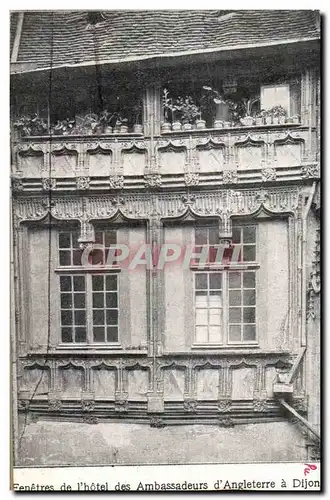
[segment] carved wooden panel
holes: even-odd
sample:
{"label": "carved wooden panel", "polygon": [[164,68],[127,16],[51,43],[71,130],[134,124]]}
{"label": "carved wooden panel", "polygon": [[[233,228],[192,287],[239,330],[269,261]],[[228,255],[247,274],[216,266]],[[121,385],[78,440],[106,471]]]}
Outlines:
{"label": "carved wooden panel", "polygon": [[109,176],[111,171],[112,159],[112,155],[110,151],[105,152],[97,152],[89,155],[89,176]]}
{"label": "carved wooden panel", "polygon": [[52,177],[74,177],[77,166],[77,162],[78,158],[77,154],[71,153],[60,153],[62,154],[56,153],[58,154],[52,154],[51,167]]}
{"label": "carved wooden panel", "polygon": [[198,151],[198,163],[200,172],[218,172],[223,170],[224,158],[224,148],[213,148],[215,149],[201,150]]}
{"label": "carved wooden panel", "polygon": [[184,169],[185,159],[185,152],[179,150],[178,152],[172,151],[160,152],[159,154],[160,174],[164,174],[183,173]]}
{"label": "carved wooden panel", "polygon": [[91,389],[95,394],[95,398],[101,398],[114,400],[115,396],[117,376],[117,371],[115,368],[101,367],[96,367],[91,370]]}
{"label": "carved wooden panel", "polygon": [[243,367],[245,368],[235,368],[231,370],[232,382],[232,399],[253,399],[255,383],[255,368]]}
{"label": "carved wooden panel", "polygon": [[70,366],[61,367],[59,371],[60,373],[60,377],[61,389],[64,395],[69,395],[75,397],[79,397],[81,393],[85,388],[84,371],[82,368],[68,365]]}
{"label": "carved wooden panel", "polygon": [[183,400],[184,395],[185,383],[185,369],[169,368],[165,367],[163,371],[164,375],[164,399],[173,401],[178,400]]}
{"label": "carved wooden panel", "polygon": [[141,400],[146,401],[147,397],[147,393],[149,389],[149,369],[133,369],[127,370],[128,386],[128,400]]}
{"label": "carved wooden panel", "polygon": [[202,369],[196,370],[197,380],[197,400],[218,400],[219,384],[219,370],[215,368],[213,369]]}

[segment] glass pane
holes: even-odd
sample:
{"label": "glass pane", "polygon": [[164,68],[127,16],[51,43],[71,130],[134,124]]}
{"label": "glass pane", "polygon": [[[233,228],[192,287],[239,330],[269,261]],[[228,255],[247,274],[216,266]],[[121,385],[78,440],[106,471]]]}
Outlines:
{"label": "glass pane", "polygon": [[78,310],[74,312],[74,321],[75,325],[85,325],[86,321],[85,311],[83,310]]}
{"label": "glass pane", "polygon": [[106,231],[105,234],[105,247],[107,248],[111,246],[116,244],[116,231]]}
{"label": "glass pane", "polygon": [[243,250],[243,261],[247,262],[254,262],[256,259],[256,250],[255,245],[244,245]]}
{"label": "glass pane", "polygon": [[246,323],[255,323],[255,309],[254,307],[250,307],[246,308],[246,306],[243,311],[243,322]]}
{"label": "glass pane", "polygon": [[196,342],[199,343],[207,343],[208,339],[208,328],[205,326],[196,326]]}
{"label": "glass pane", "polygon": [[118,328],[116,327],[107,327],[107,342],[117,342],[118,340]]}
{"label": "glass pane", "polygon": [[62,309],[61,314],[61,324],[64,325],[71,325],[72,323],[72,311],[63,311]]}
{"label": "glass pane", "polygon": [[71,251],[60,251],[59,254],[59,260],[60,266],[67,266],[71,265]]}
{"label": "glass pane", "polygon": [[92,265],[99,265],[104,264],[104,254],[103,250],[97,249],[95,249],[91,251],[89,257],[90,260]]}
{"label": "glass pane", "polygon": [[70,248],[71,243],[70,234],[71,233],[60,233],[59,236],[59,248]]}
{"label": "glass pane", "polygon": [[229,304],[230,306],[234,306],[241,305],[241,291],[239,290],[230,290],[229,293]]}
{"label": "glass pane", "polygon": [[112,293],[107,293],[106,296],[106,306],[110,308],[114,308],[118,307],[117,294],[116,292]]}
{"label": "glass pane", "polygon": [[72,295],[70,294],[61,294],[61,308],[64,309],[70,309],[72,306]]}
{"label": "glass pane", "polygon": [[83,293],[75,293],[74,296],[74,304],[75,308],[81,309],[79,308],[85,308],[85,294]]}
{"label": "glass pane", "polygon": [[247,226],[243,228],[243,242],[246,243],[255,243],[256,239],[256,228],[253,226]]}
{"label": "glass pane", "polygon": [[233,237],[232,238],[232,243],[240,243],[241,241],[241,228],[233,227],[232,232]]}
{"label": "glass pane", "polygon": [[207,274],[199,274],[199,273],[195,275],[196,290],[197,289],[207,289]]}
{"label": "glass pane", "polygon": [[241,273],[239,272],[230,272],[229,275],[229,288],[233,289],[234,288],[240,288],[241,286]]}
{"label": "glass pane", "polygon": [[241,326],[239,325],[230,325],[229,328],[229,340],[232,342],[240,342],[241,340]]}
{"label": "glass pane", "polygon": [[93,290],[103,290],[104,288],[104,283],[103,276],[99,275],[95,275],[93,276],[92,277],[92,286]]}
{"label": "glass pane", "polygon": [[255,273],[253,272],[244,272],[243,283],[243,287],[246,288],[255,288]]}
{"label": "glass pane", "polygon": [[221,293],[215,291],[211,291],[210,294],[209,298],[209,302],[210,306],[216,306],[221,307]]}
{"label": "glass pane", "polygon": [[220,342],[221,340],[221,330],[220,326],[210,326],[209,331],[209,342],[212,343]]}
{"label": "glass pane", "polygon": [[79,249],[79,245],[80,245],[78,241],[78,238],[80,233],[77,231],[73,231],[72,234],[72,247],[78,249]]}
{"label": "glass pane", "polygon": [[81,266],[82,265],[81,258],[82,254],[82,250],[73,250],[73,265],[77,266]]}
{"label": "glass pane", "polygon": [[72,287],[71,276],[60,276],[60,290],[63,291],[68,291],[72,290]]}
{"label": "glass pane", "polygon": [[104,294],[102,293],[93,293],[93,308],[104,308]]}
{"label": "glass pane", "polygon": [[73,287],[74,291],[84,291],[85,289],[85,277],[83,276],[74,276],[73,279]]}
{"label": "glass pane", "polygon": [[103,244],[103,233],[104,235],[103,231],[95,231],[95,243],[99,244]]}
{"label": "glass pane", "polygon": [[196,228],[195,231],[195,244],[198,245],[206,245],[207,243],[207,229],[205,228]]}
{"label": "glass pane", "polygon": [[78,327],[79,328],[75,328],[75,342],[80,343],[86,342],[86,328]]}
{"label": "glass pane", "polygon": [[211,273],[210,276],[210,289],[221,289],[222,287],[222,277],[221,273]]}
{"label": "glass pane", "polygon": [[106,278],[106,290],[110,291],[113,290],[117,290],[117,276],[115,275],[107,275]]}
{"label": "glass pane", "polygon": [[255,305],[255,290],[244,290],[244,305]]}
{"label": "glass pane", "polygon": [[62,328],[61,333],[62,333],[61,338],[62,336],[62,342],[72,342],[72,328]]}
{"label": "glass pane", "polygon": [[117,325],[118,323],[118,310],[114,309],[112,309],[106,311],[107,320],[107,324],[110,325]]}
{"label": "glass pane", "polygon": [[196,306],[199,307],[207,307],[208,302],[207,301],[207,292],[196,292]]}
{"label": "glass pane", "polygon": [[207,309],[196,309],[196,325],[207,325],[208,323],[208,313]]}
{"label": "glass pane", "polygon": [[240,323],[241,321],[241,308],[229,308],[229,322],[232,323]]}
{"label": "glass pane", "polygon": [[244,329],[243,332],[244,338],[243,336],[244,341],[255,341],[256,337],[256,329],[255,325],[244,325]]}
{"label": "glass pane", "polygon": [[212,325],[221,325],[221,310],[219,309],[210,309],[209,312],[209,323]]}
{"label": "glass pane", "polygon": [[98,328],[93,328],[93,334],[94,342],[104,342],[105,340],[105,334],[104,327],[96,327]]}
{"label": "glass pane", "polygon": [[209,244],[212,245],[217,245],[219,242],[219,230],[216,228],[209,228]]}
{"label": "glass pane", "polygon": [[102,310],[93,310],[93,324],[96,325],[104,325],[104,311]]}

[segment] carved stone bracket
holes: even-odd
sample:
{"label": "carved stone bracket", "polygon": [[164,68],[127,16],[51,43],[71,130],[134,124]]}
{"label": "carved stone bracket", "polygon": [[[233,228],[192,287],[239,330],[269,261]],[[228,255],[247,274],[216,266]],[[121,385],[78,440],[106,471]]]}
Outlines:
{"label": "carved stone bracket", "polygon": [[184,179],[186,186],[194,186],[199,184],[199,174],[197,173],[188,172],[184,174]]}
{"label": "carved stone bracket", "polygon": [[89,189],[90,185],[90,178],[88,177],[77,177],[76,180],[76,184],[77,190],[85,190]]}
{"label": "carved stone bracket", "polygon": [[42,179],[42,189],[45,191],[51,191],[56,190],[57,184],[56,180],[55,178],[51,178],[47,177]]}
{"label": "carved stone bracket", "polygon": [[276,179],[276,169],[274,168],[262,168],[261,173],[263,182],[271,181],[275,181]]}
{"label": "carved stone bracket", "polygon": [[149,174],[144,176],[145,182],[145,186],[149,188],[157,188],[162,186],[162,178],[160,174]]}
{"label": "carved stone bracket", "polygon": [[155,428],[164,428],[166,425],[163,419],[155,417],[154,417],[150,419],[150,427]]}
{"label": "carved stone bracket", "polygon": [[123,189],[124,185],[124,176],[120,175],[109,176],[109,184],[111,189]]}
{"label": "carved stone bracket", "polygon": [[302,166],[301,169],[301,173],[302,177],[307,178],[319,178],[320,176],[320,167],[318,163],[314,163],[316,164],[311,164]]}

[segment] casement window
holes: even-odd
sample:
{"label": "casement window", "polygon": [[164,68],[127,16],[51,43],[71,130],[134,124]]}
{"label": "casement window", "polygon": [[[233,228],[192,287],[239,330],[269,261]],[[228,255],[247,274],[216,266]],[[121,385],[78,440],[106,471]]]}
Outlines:
{"label": "casement window", "polygon": [[116,266],[107,266],[107,258],[110,247],[116,243],[116,231],[112,230],[96,231],[95,236],[96,243],[103,245],[104,249],[93,250],[90,254],[88,262],[94,266],[84,266],[81,259],[83,251],[79,246],[78,239],[78,231],[58,231],[58,267],[57,272],[59,281],[61,316],[61,342],[67,344],[110,344],[119,342],[119,275]]}
{"label": "casement window", "polygon": [[[252,344],[257,342],[256,313],[257,302],[256,295],[257,264],[256,233],[256,225],[242,225],[233,228],[232,246],[223,251],[223,259],[215,263],[210,250],[210,258],[202,271],[198,266],[191,268],[194,275],[195,310],[195,332],[194,345],[209,345]],[[195,249],[201,248],[205,245],[212,251],[219,243],[218,229],[214,227],[195,229]]]}

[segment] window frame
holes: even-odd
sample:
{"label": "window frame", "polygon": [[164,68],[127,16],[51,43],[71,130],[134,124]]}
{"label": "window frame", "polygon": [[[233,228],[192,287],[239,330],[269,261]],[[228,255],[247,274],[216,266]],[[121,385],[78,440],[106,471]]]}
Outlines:
{"label": "window frame", "polygon": [[[259,272],[260,267],[259,260],[259,224],[254,221],[234,221],[233,228],[243,228],[247,226],[253,226],[255,229],[255,261],[223,264],[213,263],[208,263],[202,269],[199,265],[194,263],[190,265],[190,269],[193,273],[193,294],[194,322],[193,337],[191,347],[193,349],[207,348],[214,349],[223,349],[245,347],[249,347],[254,348],[259,347],[259,338],[258,297],[260,296],[259,289]],[[242,341],[230,341],[229,336],[229,272],[235,272],[253,271],[255,275],[255,324],[255,340]],[[197,342],[196,331],[196,274],[201,273],[218,273],[222,273],[222,317],[221,332],[219,342]],[[203,225],[199,224],[195,224],[193,231],[194,247],[202,247],[200,244],[195,245],[195,239],[196,229],[202,228],[200,227],[218,230],[217,225],[204,223]],[[241,322],[241,332],[243,324],[245,323]],[[241,303],[240,308],[245,307]],[[243,289],[241,283],[241,291]]]}

